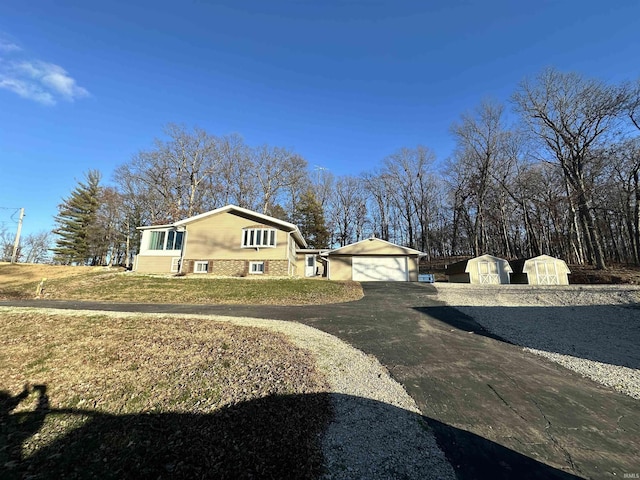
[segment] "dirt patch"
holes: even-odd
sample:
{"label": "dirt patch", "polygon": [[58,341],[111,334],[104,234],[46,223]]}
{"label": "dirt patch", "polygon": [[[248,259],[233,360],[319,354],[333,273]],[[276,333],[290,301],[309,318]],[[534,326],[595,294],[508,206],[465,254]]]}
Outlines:
{"label": "dirt patch", "polygon": [[595,268],[587,266],[571,265],[569,267],[571,273],[569,277],[571,284],[625,284],[640,285],[640,268],[620,265],[614,265],[605,270],[596,270]]}

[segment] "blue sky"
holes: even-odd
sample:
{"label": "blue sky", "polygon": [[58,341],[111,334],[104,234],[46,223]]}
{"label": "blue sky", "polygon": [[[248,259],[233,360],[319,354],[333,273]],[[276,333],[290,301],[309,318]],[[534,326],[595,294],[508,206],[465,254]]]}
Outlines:
{"label": "blue sky", "polygon": [[586,0],[528,1],[380,1],[376,0],[310,1],[188,1],[2,0],[0,9],[0,225],[15,231],[15,211],[5,209],[25,207],[24,234],[52,229],[57,206],[89,169],[99,169],[108,183],[114,169],[140,150],[150,148],[168,121],[198,127],[218,135],[240,133],[249,145],[267,144],[292,148],[314,165],[326,168],[337,175],[362,173],[401,147],[429,146],[442,161],[451,154],[453,143],[449,130],[451,123],[485,99],[508,100],[520,81],[549,66],[614,82],[640,78],[640,4],[637,0],[597,1]]}

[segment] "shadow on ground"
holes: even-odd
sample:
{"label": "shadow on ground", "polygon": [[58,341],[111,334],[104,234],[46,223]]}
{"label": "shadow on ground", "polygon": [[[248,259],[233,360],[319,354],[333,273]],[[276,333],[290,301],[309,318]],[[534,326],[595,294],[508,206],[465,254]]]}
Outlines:
{"label": "shadow on ground", "polygon": [[470,306],[461,307],[465,313],[461,312],[454,307],[440,306],[418,307],[417,311],[460,330],[469,331],[490,338],[531,348],[634,369],[640,369],[640,352],[637,347],[640,343],[640,323],[639,304],[620,306],[596,305],[591,306],[533,307]]}
{"label": "shadow on ground", "polygon": [[[463,441],[469,448],[463,452],[464,458],[452,458],[459,479],[539,479],[546,478],[569,479],[578,478],[477,436],[396,407],[371,400],[343,395],[317,394],[268,397],[231,406],[209,415],[181,413],[114,415],[89,410],[49,409],[45,386],[38,386],[40,394],[35,410],[13,412],[27,396],[24,392],[13,396],[3,391],[0,400],[2,411],[0,445],[2,479],[41,478],[321,478],[323,461],[322,435],[328,424],[328,415],[318,417],[317,411],[325,411],[337,398],[346,409],[372,408],[377,413],[372,430],[379,425],[405,425],[407,421],[430,425],[440,437],[450,437],[450,441]],[[333,478],[366,478],[366,473],[356,465],[349,465],[349,459],[368,460],[389,455],[389,443],[365,446],[356,441],[357,432],[349,428],[340,451],[344,458],[334,460]],[[447,466],[431,451],[426,448],[396,453],[407,464],[413,461],[418,469],[437,464]],[[396,468],[385,472],[393,478],[442,478],[442,469],[435,468],[414,477],[405,475],[414,470],[400,471]],[[44,444],[29,455],[23,455],[23,448],[39,442]],[[79,425],[74,429],[56,435],[66,423]],[[491,458],[484,455],[485,450],[492,452]]]}

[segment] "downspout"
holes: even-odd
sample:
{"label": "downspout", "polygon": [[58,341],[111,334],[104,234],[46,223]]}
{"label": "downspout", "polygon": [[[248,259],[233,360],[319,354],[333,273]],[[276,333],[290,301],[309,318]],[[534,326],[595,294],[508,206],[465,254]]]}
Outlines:
{"label": "downspout", "polygon": [[291,246],[292,236],[293,232],[288,232],[288,241],[287,250],[286,254],[288,263],[288,275],[292,277],[291,268]]}
{"label": "downspout", "polygon": [[184,258],[184,252],[187,239],[187,229],[185,225],[183,232],[184,232],[182,243],[181,246],[180,257],[179,262],[178,275],[182,274],[182,270]]}

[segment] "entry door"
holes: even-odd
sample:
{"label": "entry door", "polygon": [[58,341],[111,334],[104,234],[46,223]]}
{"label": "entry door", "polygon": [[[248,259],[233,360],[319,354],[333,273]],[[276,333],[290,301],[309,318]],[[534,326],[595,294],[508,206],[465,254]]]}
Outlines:
{"label": "entry door", "polygon": [[478,265],[479,281],[480,284],[500,284],[500,278],[498,266],[498,263],[493,261],[477,261]]}
{"label": "entry door", "polygon": [[305,276],[307,277],[311,277],[316,275],[316,256],[312,254],[309,254],[305,255]]}
{"label": "entry door", "polygon": [[558,285],[558,275],[556,266],[556,262],[540,261],[535,261],[535,265],[537,281],[537,285]]}

